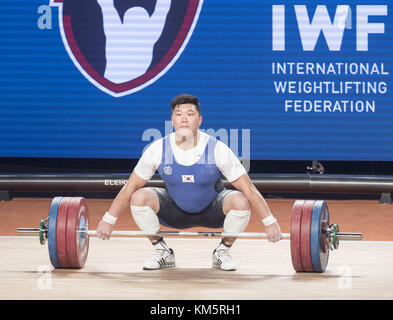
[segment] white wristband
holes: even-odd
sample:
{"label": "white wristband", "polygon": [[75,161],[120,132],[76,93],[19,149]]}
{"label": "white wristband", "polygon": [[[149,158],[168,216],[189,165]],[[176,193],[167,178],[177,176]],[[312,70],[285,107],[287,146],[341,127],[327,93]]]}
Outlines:
{"label": "white wristband", "polygon": [[114,225],[116,223],[117,219],[117,217],[115,217],[109,214],[109,212],[106,212],[102,219],[104,221],[110,224]]}
{"label": "white wristband", "polygon": [[277,222],[277,220],[272,214],[270,215],[262,220],[262,221],[265,226],[266,227],[272,224]]}

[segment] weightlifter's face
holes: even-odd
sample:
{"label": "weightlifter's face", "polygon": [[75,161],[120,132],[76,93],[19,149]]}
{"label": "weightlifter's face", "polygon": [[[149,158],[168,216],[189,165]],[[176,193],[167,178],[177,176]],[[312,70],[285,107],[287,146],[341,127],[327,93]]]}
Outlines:
{"label": "weightlifter's face", "polygon": [[202,117],[196,109],[195,105],[191,104],[182,104],[175,107],[173,111],[171,119],[177,137],[183,137],[189,138],[193,137],[196,138],[198,130],[202,122]]}

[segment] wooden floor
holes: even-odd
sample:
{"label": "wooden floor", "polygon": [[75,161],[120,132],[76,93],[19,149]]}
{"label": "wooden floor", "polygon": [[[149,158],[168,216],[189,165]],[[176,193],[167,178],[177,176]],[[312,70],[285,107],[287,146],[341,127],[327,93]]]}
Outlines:
{"label": "wooden floor", "polygon": [[211,300],[223,300],[318,299],[365,299],[370,300],[393,299],[393,241],[384,241],[340,242],[339,250],[331,252],[327,270],[324,274],[298,273],[293,271],[290,258],[289,240],[283,240],[275,245],[264,240],[239,239],[230,251],[238,266],[238,271],[226,272],[211,268],[211,254],[219,239],[192,239],[168,238],[167,242],[176,252],[177,268],[152,271],[142,271],[142,265],[152,254],[152,247],[145,238],[112,238],[109,242],[91,238],[88,261],[82,270],[55,270],[51,267],[46,246],[41,246],[37,237],[24,237],[2,236],[0,240],[0,299],[56,300],[60,299],[75,300],[105,299],[128,300]]}
{"label": "wooden floor", "polygon": [[[328,201],[332,223],[338,223],[342,232],[362,232],[364,241],[358,242],[341,241],[339,249],[330,253],[327,271],[321,274],[294,273],[291,262],[289,241],[285,239],[273,245],[265,240],[239,239],[231,249],[232,255],[238,266],[238,271],[226,272],[211,268],[211,253],[220,240],[207,238],[193,239],[167,238],[167,242],[175,251],[177,268],[153,271],[142,271],[142,265],[152,255],[152,245],[144,238],[112,238],[109,242],[91,238],[88,257],[85,267],[80,270],[54,270],[50,263],[47,245],[41,247],[37,237],[17,237],[16,228],[21,227],[38,227],[40,220],[47,217],[51,199],[16,198],[7,202],[0,202],[0,300],[166,300],[170,301],[183,300],[310,300],[350,300],[393,300],[393,205],[380,205],[377,201]],[[279,221],[282,232],[289,232],[290,213],[294,201],[290,199],[266,199]],[[91,229],[95,229],[102,216],[111,204],[111,199],[87,199],[88,203]],[[129,212],[123,212],[116,225],[116,230],[138,230]],[[246,232],[264,232],[263,224],[253,214]],[[193,227],[190,231],[203,229]]]}

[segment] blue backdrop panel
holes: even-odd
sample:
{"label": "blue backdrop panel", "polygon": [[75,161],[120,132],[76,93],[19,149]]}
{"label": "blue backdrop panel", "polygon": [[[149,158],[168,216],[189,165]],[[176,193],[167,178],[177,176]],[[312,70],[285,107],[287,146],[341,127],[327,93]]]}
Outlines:
{"label": "blue backdrop panel", "polygon": [[[117,40],[104,26],[108,15],[96,0],[77,1],[73,0],[2,0],[0,4],[0,157],[124,158],[139,158],[144,148],[154,139],[164,135],[171,128],[164,122],[170,120],[170,100],[182,92],[195,94],[200,100],[203,118],[202,129],[218,134],[241,157],[247,157],[248,131],[250,144],[249,153],[253,160],[393,160],[393,97],[392,93],[393,37],[392,4],[389,0],[373,1],[358,0],[338,1],[317,1],[203,0],[115,0],[111,10],[118,19],[119,28],[128,27],[133,14],[145,14],[149,19],[155,17],[159,6],[170,5],[158,38],[149,44],[149,28],[142,23],[133,24],[140,44],[132,46],[119,31]],[[144,59],[151,48],[146,70],[133,77],[124,64],[125,80],[115,82],[110,76],[108,69],[113,59],[109,51],[112,39],[119,47],[132,48],[141,53],[136,59]]]}

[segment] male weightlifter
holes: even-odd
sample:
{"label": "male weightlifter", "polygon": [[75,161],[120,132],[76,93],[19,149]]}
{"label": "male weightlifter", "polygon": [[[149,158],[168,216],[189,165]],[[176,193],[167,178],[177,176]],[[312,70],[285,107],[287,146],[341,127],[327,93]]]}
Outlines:
{"label": "male weightlifter", "polygon": [[[224,232],[236,233],[243,232],[248,224],[251,212],[259,215],[265,227],[268,240],[274,242],[281,240],[281,232],[278,222],[272,214],[265,200],[254,185],[239,160],[227,145],[199,130],[202,120],[199,101],[194,95],[182,94],[173,99],[171,103],[172,113],[171,118],[174,132],[153,142],[141,156],[128,181],[115,198],[108,212],[104,215],[97,228],[97,236],[101,239],[109,239],[117,219],[121,212],[130,208],[134,221],[143,232],[159,232],[160,224],[177,229],[184,229],[197,226],[213,228],[223,228]],[[153,236],[149,238],[155,249],[152,258],[144,264],[143,269],[151,270],[175,266],[175,256],[162,237]],[[212,255],[213,267],[227,271],[236,270],[236,265],[228,252],[236,238],[223,237]],[[144,187],[157,170],[167,188],[150,188]],[[234,186],[235,190],[225,189],[221,180],[221,174]]]}

